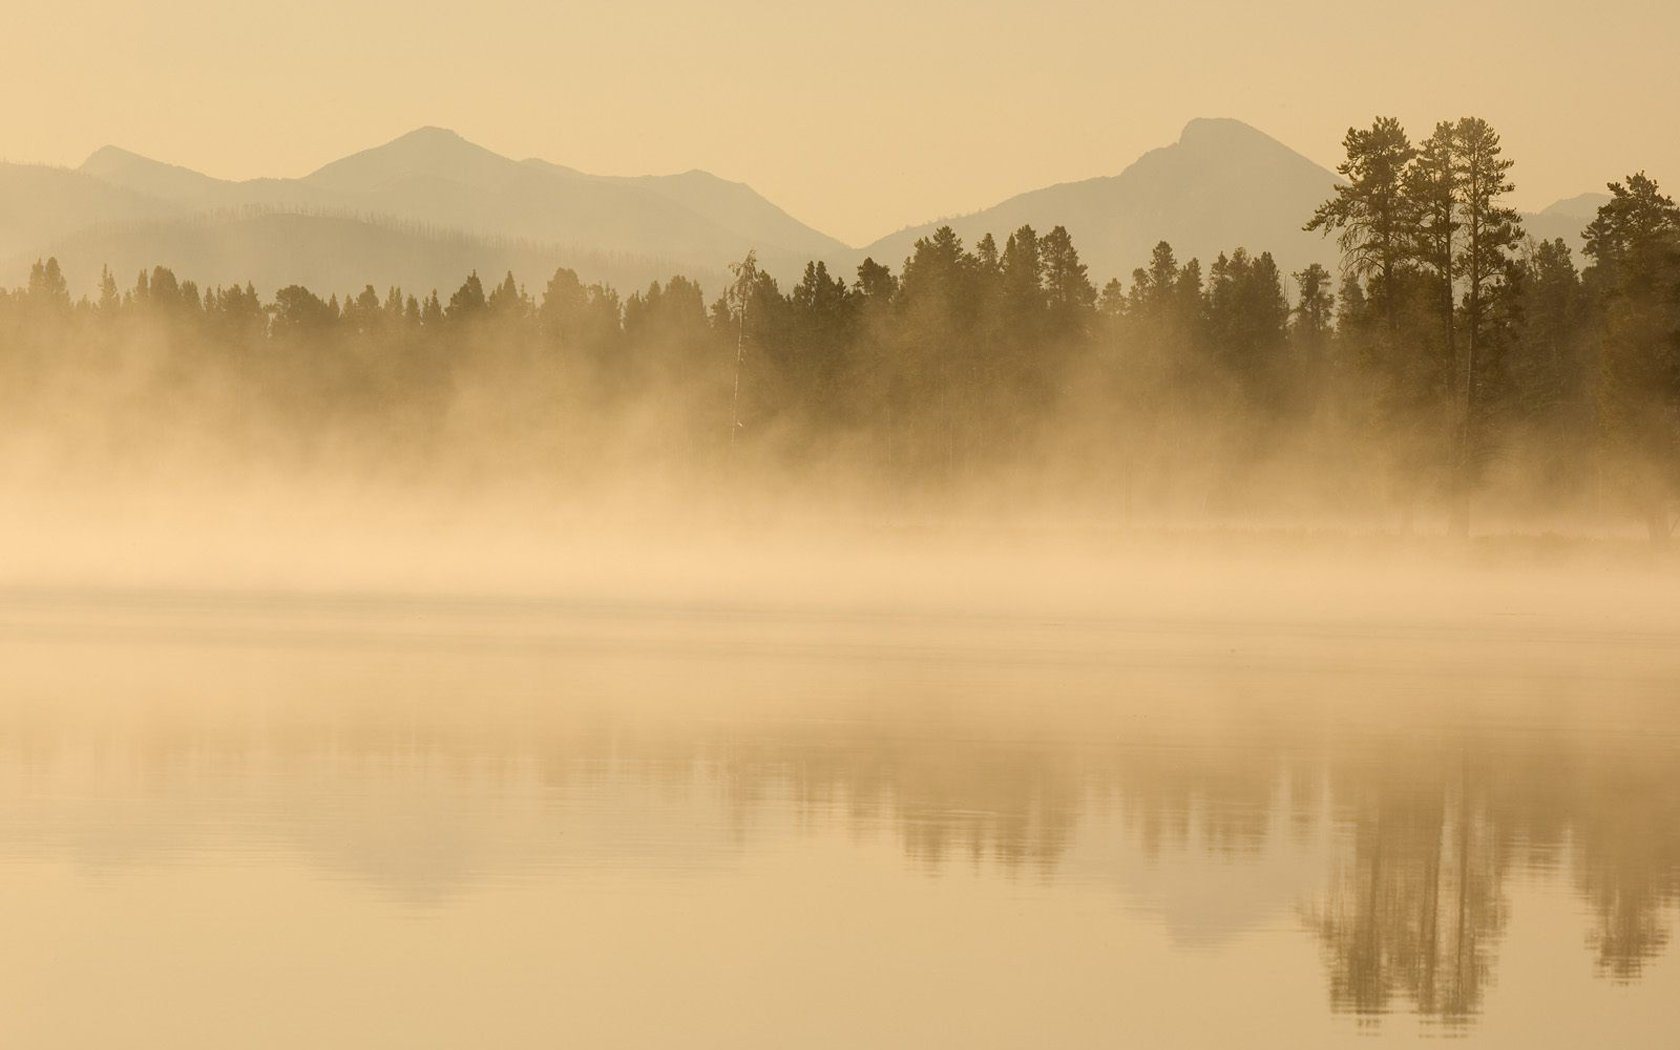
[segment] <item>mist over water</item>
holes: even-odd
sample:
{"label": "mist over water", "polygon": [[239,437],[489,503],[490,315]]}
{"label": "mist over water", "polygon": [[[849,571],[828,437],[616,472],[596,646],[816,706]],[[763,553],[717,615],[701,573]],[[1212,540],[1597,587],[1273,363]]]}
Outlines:
{"label": "mist over water", "polygon": [[[356,1033],[365,1046],[488,1039],[501,1045],[648,1045],[676,1024],[702,1045],[848,1045],[873,1042],[1242,1045],[1261,1025],[1301,1046],[1341,1046],[1451,1032],[1488,1046],[1662,1045],[1680,981],[1670,946],[1680,900],[1680,744],[1671,604],[1643,573],[1576,574],[1304,577],[1300,566],[1133,564],[1087,592],[976,580],[970,557],[956,582],[900,564],[824,591],[808,566],[796,598],[759,579],[726,596],[538,597],[11,588],[0,603],[8,698],[0,711],[0,861],[9,885],[6,926],[39,951],[3,953],[6,1037],[21,1045],[91,1045],[137,1029],[175,1046],[294,1045]],[[102,1012],[69,1007],[89,980],[110,991]],[[98,937],[64,936],[95,918]]]}
{"label": "mist over water", "polygon": [[[1391,117],[1348,131],[1342,179],[1285,228],[1331,234],[1344,272],[1312,262],[1287,275],[1263,244],[1185,260],[1162,240],[1127,278],[1090,272],[1067,226],[960,237],[950,224],[906,233],[908,258],[778,273],[750,251],[727,270],[623,292],[577,274],[466,276],[454,291],[203,285],[161,264],[76,301],[55,257],[0,294],[0,823],[0,1044],[24,1046],[1350,1046],[1448,1036],[1491,1047],[1662,1046],[1680,1026],[1680,605],[1675,604],[1680,210],[1640,173],[1587,209],[1582,270],[1567,240],[1525,237],[1497,132],[1466,116],[1415,144]],[[318,171],[376,197],[402,182],[416,215],[452,194],[516,227],[579,180],[605,194],[789,218],[712,177],[609,181],[496,156],[435,128]],[[1233,121],[1197,122],[1150,170],[1192,174],[1235,144],[1311,190],[1317,169]],[[202,189],[203,177],[107,152],[98,167]],[[630,225],[656,245],[680,213],[664,206]]]}
{"label": "mist over water", "polygon": [[[215,361],[184,377],[175,328],[147,322],[116,344],[102,374],[43,367],[5,434],[0,583],[0,872],[15,889],[0,917],[21,948],[0,955],[0,1039],[23,1046],[101,1046],[140,1031],[153,1046],[660,1045],[679,1029],[698,1045],[1358,1045],[1451,1035],[1494,1047],[1661,1045],[1680,987],[1671,941],[1680,913],[1680,628],[1674,563],[1628,520],[1580,503],[1547,520],[1483,491],[1474,537],[1451,539],[1435,495],[1407,525],[1384,484],[1328,502],[1322,443],[1302,428],[1253,455],[1238,441],[1261,417],[1182,405],[1154,417],[1147,470],[1091,452],[1137,432],[1063,406],[1000,416],[1018,450],[935,415],[869,432],[787,415],[734,425],[715,365],[620,394],[493,341],[379,394],[350,395],[285,359]],[[91,986],[106,1008],[73,1008]]]}
{"label": "mist over water", "polygon": [[431,357],[370,390],[321,380],[310,344],[258,342],[230,363],[145,317],[114,343],[62,344],[109,367],[24,369],[0,452],[11,495],[1,508],[0,864],[12,950],[0,952],[0,1042],[33,1047],[112,1045],[139,1031],[150,1046],[663,1045],[675,1030],[699,1046],[1354,1045],[1456,1035],[1489,1047],[1656,1046],[1673,1029],[1680,973],[1671,944],[1680,909],[1680,627],[1674,563],[1627,519],[1578,502],[1547,522],[1484,492],[1472,538],[1449,539],[1437,491],[1407,527],[1386,484],[1327,501],[1326,442],[1292,426],[1263,455],[1242,445],[1262,416],[1213,406],[1162,408],[1147,439],[1062,394],[1058,409],[903,417],[875,429],[731,407],[716,353],[637,390],[613,392],[517,342],[392,343]]}

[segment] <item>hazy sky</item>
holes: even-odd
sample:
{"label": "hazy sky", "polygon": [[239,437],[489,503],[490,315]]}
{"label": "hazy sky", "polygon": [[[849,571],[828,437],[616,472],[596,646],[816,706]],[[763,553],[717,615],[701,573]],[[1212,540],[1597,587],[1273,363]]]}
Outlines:
{"label": "hazy sky", "polygon": [[1101,2],[711,0],[709,4],[620,0],[490,0],[437,4],[400,0],[297,0],[281,5],[195,0],[148,6],[128,0],[61,0],[14,6],[0,35],[0,157],[71,164],[108,142],[224,177],[298,174],[426,123],[447,126],[496,151],[609,174],[663,173],[697,167],[750,183],[799,218],[854,244],[941,214],[974,210],[1027,188],[1118,171],[1147,149],[1172,141],[1191,116],[1239,117],[1330,166],[1347,125],[1391,112],[1420,134],[1440,118],[1479,113],[1503,133],[1522,207],[1539,207],[1640,167],[1679,190],[1680,5],[1671,0],[1418,0],[1385,8],[1320,0]]}

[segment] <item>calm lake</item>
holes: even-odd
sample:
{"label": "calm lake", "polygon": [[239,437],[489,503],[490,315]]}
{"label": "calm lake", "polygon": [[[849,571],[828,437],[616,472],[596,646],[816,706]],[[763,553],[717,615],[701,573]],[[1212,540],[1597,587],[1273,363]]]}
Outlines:
{"label": "calm lake", "polygon": [[1364,1047],[1447,1037],[1490,1048],[1670,1047],[1680,1034],[1680,620],[1670,583],[1637,576],[1577,591],[1567,581],[1487,582],[1435,607],[1419,591],[1382,613],[1294,593],[1272,612],[1199,599],[1005,611],[846,602],[584,600],[35,588],[0,594],[0,1044],[9,1047]]}

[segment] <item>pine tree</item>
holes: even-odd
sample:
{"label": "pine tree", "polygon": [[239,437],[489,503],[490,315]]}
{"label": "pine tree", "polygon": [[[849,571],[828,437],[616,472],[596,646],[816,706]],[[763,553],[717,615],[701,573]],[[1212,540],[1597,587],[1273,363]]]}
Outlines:
{"label": "pine tree", "polygon": [[1348,181],[1335,187],[1331,198],[1322,204],[1303,228],[1308,231],[1337,232],[1345,270],[1370,283],[1389,329],[1398,328],[1398,282],[1412,255],[1412,236],[1417,224],[1415,205],[1406,190],[1407,170],[1417,152],[1397,119],[1379,116],[1369,130],[1349,129],[1344,139],[1346,158],[1336,169]]}
{"label": "pine tree", "polygon": [[1317,346],[1327,340],[1334,328],[1335,296],[1331,289],[1331,275],[1322,264],[1313,263],[1304,269],[1293,274],[1298,290],[1297,305],[1293,312],[1291,330],[1304,345]]}
{"label": "pine tree", "polygon": [[1540,450],[1553,465],[1552,474],[1585,474],[1585,455],[1590,447],[1593,383],[1583,355],[1584,295],[1569,246],[1561,239],[1532,244],[1521,261],[1521,332],[1512,364],[1512,407],[1516,416],[1551,447]]}
{"label": "pine tree", "polygon": [[1596,303],[1603,376],[1601,422],[1625,483],[1645,520],[1653,544],[1666,547],[1673,530],[1669,505],[1680,484],[1680,210],[1643,171],[1609,186],[1613,198],[1601,207],[1586,231],[1586,252],[1593,261],[1583,278]]}
{"label": "pine tree", "polygon": [[463,284],[452,294],[445,312],[445,317],[452,322],[462,322],[476,317],[486,308],[487,302],[481,281],[475,270],[469,276]]}
{"label": "pine tree", "polygon": [[1081,261],[1071,236],[1064,226],[1056,226],[1041,241],[1043,286],[1054,334],[1062,338],[1087,334],[1091,313],[1097,303],[1097,292],[1090,280],[1087,266]]}
{"label": "pine tree", "polygon": [[1490,319],[1498,296],[1507,288],[1514,263],[1514,253],[1523,236],[1518,211],[1501,202],[1515,187],[1507,175],[1514,162],[1503,156],[1498,134],[1481,118],[1465,117],[1454,128],[1458,224],[1462,232],[1462,262],[1458,269],[1465,287],[1465,350],[1462,374],[1460,432],[1455,468],[1455,495],[1452,526],[1458,536],[1468,535],[1470,485],[1479,436],[1477,428],[1481,374],[1492,363],[1485,352],[1491,347]]}
{"label": "pine tree", "polygon": [[445,314],[436,289],[433,289],[422,306],[420,316],[421,323],[424,328],[435,331],[444,324]]}
{"label": "pine tree", "polygon": [[100,282],[100,293],[98,308],[101,314],[108,317],[114,315],[119,309],[121,305],[121,296],[114,278],[107,266],[102,266]]}
{"label": "pine tree", "polygon": [[1417,221],[1413,236],[1413,255],[1424,274],[1434,286],[1433,295],[1443,337],[1445,360],[1456,367],[1456,282],[1460,260],[1458,240],[1463,182],[1456,125],[1442,121],[1421,145],[1407,175],[1406,188]]}

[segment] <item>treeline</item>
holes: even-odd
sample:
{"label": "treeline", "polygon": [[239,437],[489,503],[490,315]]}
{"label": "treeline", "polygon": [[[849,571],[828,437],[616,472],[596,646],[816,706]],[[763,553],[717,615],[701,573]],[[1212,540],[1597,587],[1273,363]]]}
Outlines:
{"label": "treeline", "polygon": [[1521,515],[1639,515],[1656,541],[1668,539],[1680,475],[1680,213],[1643,173],[1618,183],[1586,231],[1584,269],[1563,241],[1533,243],[1504,199],[1513,190],[1497,135],[1480,119],[1443,123],[1421,144],[1386,117],[1346,136],[1345,180],[1305,225],[1337,235],[1346,263],[1339,278],[1317,264],[1286,276],[1268,253],[1235,248],[1204,265],[1161,243],[1129,280],[1095,285],[1066,229],[1022,229],[965,246],[948,227],[918,242],[896,271],[871,259],[843,278],[814,261],[786,291],[749,256],[715,299],[681,275],[625,296],[563,268],[533,292],[510,275],[487,288],[475,273],[446,296],[370,287],[341,297],[288,286],[264,302],[252,287],[200,288],[159,267],[122,286],[107,272],[98,295],[73,302],[55,260],[37,263],[25,288],[0,292],[0,390],[13,435],[51,433],[97,417],[105,450],[140,462],[164,441],[249,456],[425,472],[448,460],[476,470],[529,469],[560,482],[589,473],[654,472],[691,480],[773,467],[791,481],[838,476],[895,499],[990,491],[998,500],[1052,499],[1114,516],[1335,515],[1409,524],[1414,512],[1448,511],[1455,530],[1468,530],[1472,504]]}

